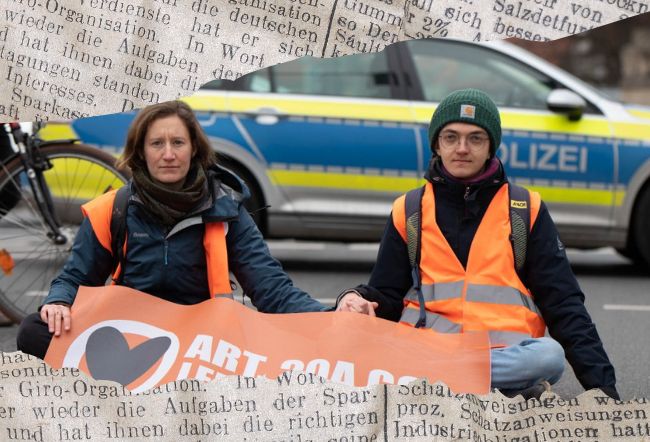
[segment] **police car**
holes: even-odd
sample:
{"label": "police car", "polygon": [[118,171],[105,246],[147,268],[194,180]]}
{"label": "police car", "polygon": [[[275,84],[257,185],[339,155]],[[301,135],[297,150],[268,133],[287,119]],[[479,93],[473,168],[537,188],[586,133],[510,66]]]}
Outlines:
{"label": "police car", "polygon": [[[520,48],[502,41],[484,44],[438,39],[409,41],[392,45],[382,52],[329,59],[305,58],[253,72],[234,81],[212,81],[187,100],[194,109],[222,162],[247,181],[254,195],[250,208],[266,236],[364,241],[379,239],[395,196],[424,183],[422,177],[431,156],[427,141],[427,125],[437,103],[452,90],[470,87],[482,89],[493,98],[501,110],[504,138],[498,153],[512,181],[540,192],[558,226],[563,242],[568,246],[584,248],[611,246],[640,262],[650,263],[650,109],[628,106],[612,100],[571,75]],[[133,112],[73,121],[72,128],[84,142],[104,147],[121,147]]]}

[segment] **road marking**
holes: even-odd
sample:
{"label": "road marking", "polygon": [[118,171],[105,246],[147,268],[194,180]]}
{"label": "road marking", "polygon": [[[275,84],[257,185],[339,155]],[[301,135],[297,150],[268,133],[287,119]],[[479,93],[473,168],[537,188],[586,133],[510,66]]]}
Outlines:
{"label": "road marking", "polygon": [[608,310],[629,311],[650,311],[650,305],[629,305],[609,304],[605,304],[603,307],[604,310]]}
{"label": "road marking", "polygon": [[267,244],[271,250],[325,250],[326,248],[324,243],[298,242],[282,242],[268,241]]}
{"label": "road marking", "polygon": [[350,250],[367,251],[378,251],[379,247],[379,243],[352,243],[348,246]]}

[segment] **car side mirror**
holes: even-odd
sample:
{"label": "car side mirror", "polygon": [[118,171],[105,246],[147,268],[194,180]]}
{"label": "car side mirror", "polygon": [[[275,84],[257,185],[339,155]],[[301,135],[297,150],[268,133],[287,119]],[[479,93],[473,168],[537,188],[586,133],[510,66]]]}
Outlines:
{"label": "car side mirror", "polygon": [[548,109],[554,112],[566,115],[570,121],[576,121],[580,120],[587,105],[586,101],[580,96],[571,90],[565,89],[554,89],[548,96],[546,102]]}

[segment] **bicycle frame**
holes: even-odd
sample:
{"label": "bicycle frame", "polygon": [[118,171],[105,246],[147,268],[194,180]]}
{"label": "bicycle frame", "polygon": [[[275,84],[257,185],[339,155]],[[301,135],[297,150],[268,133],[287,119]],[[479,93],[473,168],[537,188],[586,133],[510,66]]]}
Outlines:
{"label": "bicycle frame", "polygon": [[[62,234],[60,227],[61,225],[55,214],[54,205],[50,191],[44,177],[43,172],[51,168],[52,166],[48,159],[43,157],[40,153],[39,147],[43,144],[38,137],[24,133],[21,128],[18,122],[4,124],[6,130],[15,145],[16,155],[18,155],[26,173],[30,188],[35,199],[38,211],[50,231],[46,234],[55,244],[60,245],[65,244],[67,240],[66,236]],[[38,125],[35,125],[35,132],[39,129]]]}

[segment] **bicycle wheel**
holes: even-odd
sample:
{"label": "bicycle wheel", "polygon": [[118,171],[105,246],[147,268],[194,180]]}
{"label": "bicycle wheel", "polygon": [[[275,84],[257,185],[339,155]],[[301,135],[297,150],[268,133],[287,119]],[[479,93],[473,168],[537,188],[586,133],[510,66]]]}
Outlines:
{"label": "bicycle wheel", "polygon": [[0,310],[15,322],[19,322],[27,315],[36,311],[49,291],[51,281],[58,275],[70,253],[75,235],[82,218],[80,205],[112,189],[120,187],[128,180],[130,174],[115,167],[115,157],[98,149],[78,144],[47,145],[40,149],[41,153],[50,160],[53,167],[43,173],[52,196],[56,216],[61,224],[61,230],[66,238],[65,244],[56,244],[48,235],[49,231],[38,210],[21,161],[17,157],[0,167],[0,192],[3,196],[0,202]]}

